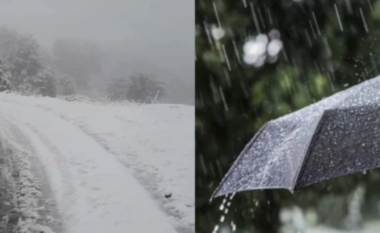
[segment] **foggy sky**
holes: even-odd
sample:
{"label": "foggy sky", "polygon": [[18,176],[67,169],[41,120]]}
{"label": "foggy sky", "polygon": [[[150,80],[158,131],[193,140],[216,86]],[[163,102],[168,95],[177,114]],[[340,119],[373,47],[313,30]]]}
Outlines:
{"label": "foggy sky", "polygon": [[21,32],[31,33],[44,46],[50,46],[57,37],[70,37],[91,40],[106,45],[122,45],[123,49],[134,53],[163,69],[167,70],[190,83],[194,83],[194,53],[195,49],[194,42],[194,2],[189,0],[68,0],[0,0],[0,25],[4,24]]}

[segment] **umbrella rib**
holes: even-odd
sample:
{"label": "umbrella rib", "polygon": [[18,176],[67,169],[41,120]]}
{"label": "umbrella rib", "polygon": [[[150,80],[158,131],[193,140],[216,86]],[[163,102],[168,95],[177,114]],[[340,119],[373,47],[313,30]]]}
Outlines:
{"label": "umbrella rib", "polygon": [[305,148],[304,156],[298,168],[293,182],[292,189],[293,189],[293,191],[296,186],[298,181],[301,174],[301,169],[302,171],[303,166],[309,157],[311,150],[311,146],[314,140],[316,140],[316,138],[318,135],[318,133],[322,126],[323,122],[322,120],[325,116],[327,112],[332,111],[330,110],[325,110],[319,119],[318,123],[315,128],[314,132],[309,142]]}
{"label": "umbrella rib", "polygon": [[213,193],[211,197],[211,199],[215,197],[217,193],[218,193],[228,177],[229,177],[230,174],[235,167],[235,166],[242,158],[247,151],[257,139],[268,125],[271,121],[269,121],[262,126],[262,127],[256,134],[249,142],[240,153],[238,157],[232,165],[227,173],[222,180],[217,188]]}
{"label": "umbrella rib", "polygon": [[[294,189],[297,184],[303,164],[304,164],[306,159],[310,153],[310,146],[313,140],[315,140],[316,134],[317,136],[316,132],[320,129],[322,120],[326,113],[327,112],[333,110],[332,108],[328,109],[325,109],[319,120],[319,122],[315,129],[312,137],[307,147],[306,148],[306,153],[299,167],[294,180],[292,188]],[[358,86],[357,90],[354,91],[355,94],[359,92],[366,87],[366,86],[371,84],[371,80],[369,80],[367,81],[360,84],[358,84],[362,86]],[[348,95],[336,104],[337,105],[342,102],[349,98],[353,96],[352,95]],[[338,94],[340,93],[337,93],[334,95]]]}
{"label": "umbrella rib", "polygon": [[272,156],[268,162],[267,163],[264,169],[264,173],[265,172],[262,177],[262,181],[261,181],[260,185],[261,187],[263,183],[265,178],[266,178],[268,173],[268,169],[269,163],[270,165],[273,160],[275,156]]}
{"label": "umbrella rib", "polygon": [[[266,164],[264,169],[264,173],[262,177],[262,180],[260,184],[260,188],[262,186],[264,182],[266,177],[267,177],[268,173],[268,167],[272,162],[275,157],[276,156],[272,156],[268,162]],[[288,163],[289,163],[291,168],[293,169],[293,164],[292,166],[291,161],[290,159],[286,154],[287,153],[285,153]],[[271,152],[273,151],[272,149]],[[294,134],[294,131],[293,132]]]}

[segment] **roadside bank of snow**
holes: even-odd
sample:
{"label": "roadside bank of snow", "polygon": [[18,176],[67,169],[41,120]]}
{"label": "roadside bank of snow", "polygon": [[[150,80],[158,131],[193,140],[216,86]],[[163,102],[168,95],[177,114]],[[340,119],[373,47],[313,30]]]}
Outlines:
{"label": "roadside bank of snow", "polygon": [[1,150],[3,158],[3,163],[1,168],[2,176],[6,181],[6,186],[1,188],[6,188],[9,195],[7,199],[0,200],[6,205],[11,208],[2,216],[0,228],[2,232],[6,232],[29,233],[38,230],[39,233],[55,233],[49,226],[58,226],[53,222],[53,218],[49,216],[50,210],[47,205],[43,202],[43,192],[38,178],[33,173],[33,166],[31,162],[31,153],[25,150],[13,140],[17,133],[15,128],[7,123],[5,119],[0,117],[0,132]]}

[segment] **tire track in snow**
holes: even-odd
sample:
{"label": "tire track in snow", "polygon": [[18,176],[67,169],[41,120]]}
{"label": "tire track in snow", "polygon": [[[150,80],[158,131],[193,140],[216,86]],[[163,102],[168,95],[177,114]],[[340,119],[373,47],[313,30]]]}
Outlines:
{"label": "tire track in snow", "polygon": [[[9,112],[15,113],[12,117],[17,122],[26,122],[34,133],[29,135],[34,141],[33,145],[36,146],[36,141],[40,141],[40,145],[35,149],[40,153],[42,149],[47,157],[52,156],[61,163],[59,167],[71,174],[63,174],[63,178],[71,182],[74,192],[67,187],[63,195],[64,199],[68,193],[73,199],[69,200],[74,202],[79,200],[80,207],[73,205],[65,206],[59,203],[66,219],[69,233],[84,232],[124,232],[134,224],[133,232],[147,232],[151,231],[164,233],[175,232],[165,222],[152,204],[150,199],[128,175],[124,168],[122,169],[104,150],[94,139],[81,131],[78,127],[51,114],[47,114],[39,110],[35,111],[35,107],[27,106],[20,108],[13,103],[3,103],[1,107],[6,107]],[[101,169],[106,165],[112,167],[111,174],[107,174],[110,170]],[[145,222],[150,215],[150,223],[148,227]],[[126,214],[132,219],[124,219]],[[97,194],[97,191],[103,191],[103,194]],[[110,185],[115,181],[117,185]],[[128,201],[128,195],[132,199]],[[100,167],[96,165],[105,165]]]}
{"label": "tire track in snow", "polygon": [[[158,204],[161,210],[165,212],[169,216],[175,218],[178,222],[185,217],[184,213],[180,213],[176,208],[164,206],[172,201],[163,198],[162,192],[159,191],[159,186],[157,185],[161,180],[157,173],[151,172],[144,168],[144,164],[140,164],[136,159],[137,155],[132,153],[127,155],[132,159],[133,163],[131,164],[124,161],[120,158],[120,154],[112,150],[107,143],[102,137],[88,129],[85,124],[77,120],[62,114],[56,114],[50,109],[43,106],[39,105],[35,106],[42,110],[52,115],[68,122],[74,125],[84,133],[93,139],[106,150],[115,156],[118,161],[126,167],[134,170],[134,176],[145,189],[149,192],[152,197]],[[194,226],[186,226],[175,224],[175,228],[178,232],[185,233],[194,233]],[[125,120],[118,117],[113,118],[119,121],[125,122]],[[194,208],[192,205],[188,208]]]}
{"label": "tire track in snow", "polygon": [[[44,185],[49,183],[47,175],[44,171],[40,161],[36,156],[36,152],[31,145],[31,142],[20,129],[20,121],[17,125],[9,119],[6,113],[0,111],[0,120],[1,130],[0,137],[4,140],[8,141],[10,147],[13,153],[22,153],[27,157],[23,158],[30,163],[30,171],[36,180],[31,181],[40,187],[41,196],[35,196],[35,200],[30,201],[37,201],[39,210],[38,211],[41,216],[39,218],[39,222],[50,227],[54,230],[55,233],[59,233],[63,232],[62,224],[59,220],[60,218],[55,201],[55,198],[50,185]],[[13,161],[18,157],[13,154]],[[45,232],[42,227],[39,232]],[[19,170],[21,168],[17,168],[19,172],[24,172]],[[26,129],[24,125],[24,133]],[[30,211],[37,211],[35,209]]]}

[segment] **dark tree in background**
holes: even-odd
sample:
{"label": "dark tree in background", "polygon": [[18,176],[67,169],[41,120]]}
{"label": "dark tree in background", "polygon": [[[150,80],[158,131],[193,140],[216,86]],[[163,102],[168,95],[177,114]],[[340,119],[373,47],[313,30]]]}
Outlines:
{"label": "dark tree in background", "polygon": [[60,80],[59,81],[59,85],[61,94],[66,96],[76,94],[75,84],[74,83],[71,77],[70,77],[66,75]]}
{"label": "dark tree in background", "polygon": [[108,85],[108,96],[113,100],[125,100],[127,99],[128,81],[126,78],[121,78],[123,77],[119,78],[115,78],[111,79]]}
{"label": "dark tree in background", "polygon": [[[265,1],[247,0],[218,0],[212,1],[196,0],[196,159],[196,232],[212,232],[215,225],[219,224],[222,212],[219,208],[223,198],[209,202],[210,196],[232,164],[239,152],[265,122],[301,108],[345,88],[378,75],[379,60],[380,12],[380,1],[354,0],[349,1],[311,0],[296,1],[290,0],[269,0]],[[328,194],[345,195],[353,190],[358,182],[369,185],[379,181],[377,173],[372,171],[366,175],[353,176],[314,186],[293,195],[283,191],[255,191],[236,194],[232,202],[230,210],[225,217],[224,223],[234,222],[238,229],[250,229],[254,232],[276,232],[280,226],[278,216],[281,207],[297,204],[304,208],[315,207],[323,196]],[[275,61],[270,61],[268,57],[263,65],[247,65],[244,60],[244,45],[249,38],[265,34],[270,36],[275,31],[282,43],[282,48]],[[216,39],[214,28],[222,28],[224,35]],[[379,192],[369,187],[366,195],[374,197]]]}
{"label": "dark tree in background", "polygon": [[57,93],[57,85],[55,77],[53,72],[49,70],[46,69],[41,72],[38,72],[35,76],[35,78],[31,80],[31,82],[33,89],[38,89],[40,94],[43,96],[56,97]]}
{"label": "dark tree in background", "polygon": [[8,90],[12,90],[14,88],[10,80],[10,76],[11,76],[10,72],[5,68],[4,64],[0,61],[0,92],[6,91]]}
{"label": "dark tree in background", "polygon": [[142,73],[138,73],[131,75],[129,80],[127,89],[126,94],[127,99],[133,101],[141,103],[147,103],[153,101],[157,101],[161,99],[164,95],[164,91],[165,91],[163,84],[157,80],[156,80],[149,76]]}
{"label": "dark tree in background", "polygon": [[108,85],[108,96],[113,100],[128,100],[133,102],[144,103],[149,103],[156,102],[160,100],[164,97],[165,93],[165,89],[163,84],[159,81],[154,79],[150,76],[143,73],[134,73],[136,74],[129,75],[128,78],[120,77],[111,79]]}

